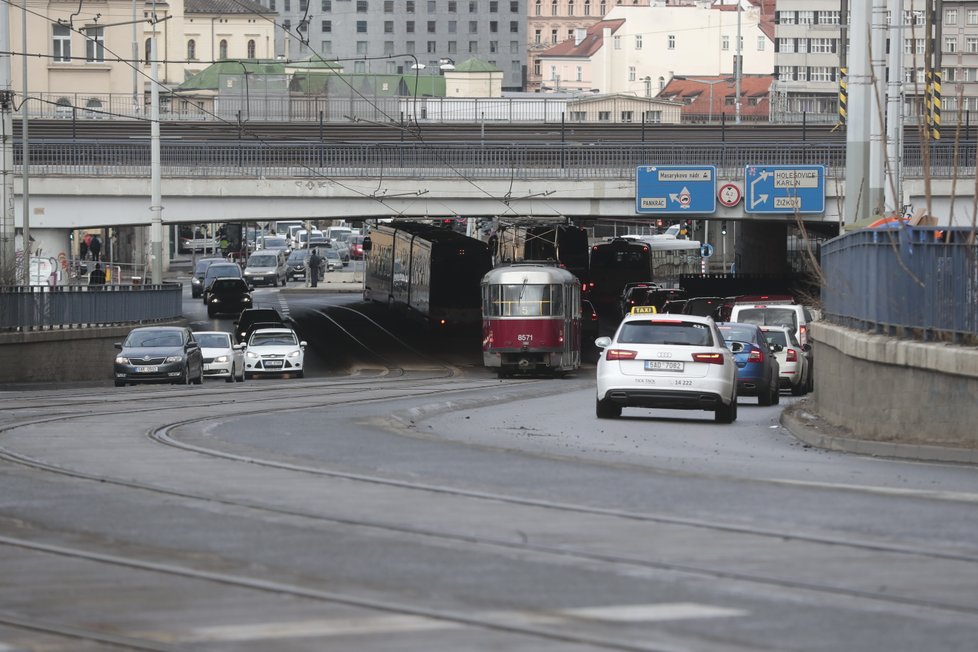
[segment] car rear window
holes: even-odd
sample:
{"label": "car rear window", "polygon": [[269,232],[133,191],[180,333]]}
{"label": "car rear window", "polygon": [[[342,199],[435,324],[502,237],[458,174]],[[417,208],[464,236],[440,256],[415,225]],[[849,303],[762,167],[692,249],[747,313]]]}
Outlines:
{"label": "car rear window", "polygon": [[764,331],[765,340],[770,344],[776,344],[785,347],[789,345],[785,331]]}
{"label": "car rear window", "polygon": [[273,267],[277,266],[277,257],[273,255],[252,255],[248,262],[248,266],[261,267]]}
{"label": "car rear window", "polygon": [[253,346],[262,345],[288,345],[297,344],[297,340],[294,333],[285,332],[277,333],[267,333],[255,332],[251,337],[249,345]]}
{"label": "car rear window", "polygon": [[736,321],[763,326],[781,326],[790,328],[795,331],[798,325],[797,318],[797,314],[794,309],[787,308],[783,308],[765,307],[767,308],[743,308],[738,311]]}
{"label": "car rear window", "polygon": [[213,264],[207,268],[207,275],[213,278],[220,276],[240,276],[240,267],[235,264]]}
{"label": "car rear window", "polygon": [[228,334],[196,334],[196,338],[200,347],[205,348],[230,348],[230,338]]}
{"label": "car rear window", "polygon": [[222,279],[216,279],[213,284],[213,291],[247,291],[247,287],[243,281],[239,279]]}
{"label": "car rear window", "polygon": [[757,342],[757,329],[753,326],[743,325],[739,325],[735,323],[729,323],[719,326],[719,330],[726,341]]}
{"label": "car rear window", "polygon": [[710,328],[704,324],[684,322],[662,322],[639,320],[626,321],[622,326],[618,338],[618,343],[706,346],[712,346],[712,338]]}

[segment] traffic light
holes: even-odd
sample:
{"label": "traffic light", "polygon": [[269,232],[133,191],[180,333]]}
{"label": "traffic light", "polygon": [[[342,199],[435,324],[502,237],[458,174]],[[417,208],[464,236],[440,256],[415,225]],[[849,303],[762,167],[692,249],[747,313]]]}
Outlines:
{"label": "traffic light", "polygon": [[727,233],[727,224],[726,220],[722,220],[724,221],[721,221],[721,234],[725,236]]}

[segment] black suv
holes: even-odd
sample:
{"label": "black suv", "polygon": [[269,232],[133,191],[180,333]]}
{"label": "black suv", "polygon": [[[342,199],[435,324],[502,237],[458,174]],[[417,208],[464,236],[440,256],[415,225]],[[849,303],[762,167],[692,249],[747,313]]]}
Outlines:
{"label": "black suv", "polygon": [[252,298],[249,286],[242,278],[221,277],[212,281],[208,291],[207,302],[207,310],[209,318],[220,314],[237,314],[252,306]]}
{"label": "black suv", "polygon": [[235,338],[238,343],[243,343],[247,342],[248,337],[259,323],[261,328],[278,327],[290,328],[277,310],[269,308],[250,308],[242,311],[234,326],[234,334]]}

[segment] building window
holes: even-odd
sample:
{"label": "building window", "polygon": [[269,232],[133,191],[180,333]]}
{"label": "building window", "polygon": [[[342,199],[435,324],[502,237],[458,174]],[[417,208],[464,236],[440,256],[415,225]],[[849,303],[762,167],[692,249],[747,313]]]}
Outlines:
{"label": "building window", "polygon": [[534,44],[537,45],[541,45],[542,43],[542,30],[540,29],[536,29],[534,35]]}
{"label": "building window", "polygon": [[70,40],[71,34],[70,29],[67,25],[53,24],[53,62],[71,62],[71,44]]}
{"label": "building window", "polygon": [[497,53],[498,51],[498,41],[489,41],[489,52],[492,53]]}
{"label": "building window", "polygon": [[470,14],[473,13],[478,13],[478,2],[475,0],[470,0],[468,4],[468,11]]}
{"label": "building window", "polygon": [[414,0],[407,0],[406,3],[406,12],[409,13],[415,13],[415,4]]}
{"label": "building window", "polygon": [[558,42],[558,33],[557,29],[553,29],[551,32],[551,43],[553,44],[557,44]]}
{"label": "building window", "polygon": [[299,0],[299,11],[302,12],[306,12],[308,7],[308,0]]}
{"label": "building window", "polygon": [[143,60],[146,65],[151,64],[152,54],[152,38],[146,38],[144,45],[144,56]]}
{"label": "building window", "polygon": [[558,16],[558,4],[557,0],[552,0],[551,7],[551,15],[554,16]]}
{"label": "building window", "polygon": [[290,0],[284,0],[284,11],[289,12],[291,11],[291,7]]}
{"label": "building window", "polygon": [[810,40],[810,52],[815,53],[831,53],[835,52],[835,40],[828,38],[816,38]]}
{"label": "building window", "polygon": [[448,33],[453,34],[457,33],[457,21],[453,20],[449,21],[448,22]]}
{"label": "building window", "polygon": [[966,37],[966,51],[969,53],[978,53],[978,37]]}
{"label": "building window", "polygon": [[[321,9],[324,12],[331,12],[331,6],[332,0],[322,0]],[[274,7],[270,8],[274,9]]]}
{"label": "building window", "polygon": [[498,21],[490,21],[489,24],[489,29],[490,33],[498,33]]}
{"label": "building window", "polygon": [[384,54],[388,56],[394,54],[394,41],[384,41]]}
{"label": "building window", "polygon": [[356,23],[356,33],[367,33],[367,21],[358,20]]}
{"label": "building window", "polygon": [[541,62],[537,58],[533,63],[533,74],[538,77],[541,75]]}
{"label": "building window", "polygon": [[189,39],[187,43],[187,59],[192,61],[197,59],[196,52],[196,43],[194,39]]}
{"label": "building window", "polygon": [[725,51],[729,51],[730,47],[730,37],[727,35],[723,35],[721,38],[721,50]]}
{"label": "building window", "polygon": [[450,0],[448,3],[448,12],[453,14],[457,13],[457,1],[455,0]]}
{"label": "building window", "polygon": [[405,45],[405,49],[406,53],[410,54],[414,54],[416,50],[415,49],[415,41],[411,40],[410,41],[406,41]]}
{"label": "building window", "polygon": [[364,55],[368,54],[368,43],[365,41],[356,41],[356,54],[360,55]]}
{"label": "building window", "polygon": [[598,120],[605,122],[610,122],[611,119],[611,115],[610,111],[598,111]]}
{"label": "building window", "polygon": [[676,49],[676,39],[675,35],[668,35],[667,40],[667,49],[672,50]]}
{"label": "building window", "polygon": [[757,36],[757,51],[762,52],[766,49],[766,37],[762,36]]}
{"label": "building window", "polygon": [[967,24],[973,26],[978,24],[978,9],[968,9],[966,18]]}
{"label": "building window", "polygon": [[542,0],[536,0],[535,3],[535,16],[542,16]]}
{"label": "building window", "polygon": [[331,33],[331,26],[332,28],[331,20],[323,20],[321,26],[321,31],[324,33]]}
{"label": "building window", "polygon": [[449,54],[456,54],[458,50],[457,49],[457,41],[447,41],[447,50]]}
{"label": "building window", "polygon": [[362,74],[366,73],[366,61],[354,61],[354,72],[357,73]]}
{"label": "building window", "polygon": [[436,5],[436,1],[434,0],[428,0],[427,5],[429,15],[435,13],[437,8]]}
{"label": "building window", "polygon": [[428,54],[433,54],[437,53],[437,41],[426,41],[427,51]]}
{"label": "building window", "polygon": [[955,53],[957,50],[957,36],[947,36],[944,40],[944,47],[943,52],[948,53]]}
{"label": "building window", "polygon": [[602,0],[599,5],[599,15],[603,17],[606,13],[606,4],[605,0]]}
{"label": "building window", "polygon": [[323,55],[327,55],[332,53],[332,42],[327,40],[328,41],[322,41],[321,44],[320,53]]}
{"label": "building window", "polygon": [[636,81],[636,70],[635,66],[629,66],[628,71],[628,81],[632,82]]}
{"label": "building window", "polygon": [[490,0],[489,5],[489,9],[490,13],[498,13],[498,0]]}
{"label": "building window", "polygon": [[510,30],[509,28],[510,33],[519,33],[520,29],[520,26],[519,21],[510,21]]}
{"label": "building window", "polygon": [[436,25],[436,21],[427,21],[426,28],[427,26],[427,33],[435,33],[437,32]]}
{"label": "building window", "polygon": [[256,59],[256,43],[254,39],[249,39],[247,43],[247,58],[252,59]]}
{"label": "building window", "polygon": [[86,62],[104,62],[104,27],[85,27],[83,31],[86,39]]}
{"label": "building window", "polygon": [[414,33],[415,29],[415,25],[414,21],[407,21],[405,25],[406,31],[408,33]]}
{"label": "building window", "polygon": [[469,33],[472,34],[478,33],[478,21],[469,21]]}
{"label": "building window", "polygon": [[510,54],[519,54],[522,50],[521,45],[520,47],[520,42],[516,41],[510,41]]}
{"label": "building window", "polygon": [[634,115],[632,111],[622,111],[621,116],[621,122],[626,123],[631,123],[633,120],[633,115]]}
{"label": "building window", "polygon": [[394,21],[384,21],[384,34],[390,34],[394,33]]}
{"label": "building window", "polygon": [[383,10],[385,14],[389,14],[394,13],[394,4],[393,0],[384,0]]}
{"label": "building window", "polygon": [[583,70],[581,66],[577,66],[576,69],[576,81],[579,82],[583,81]]}
{"label": "building window", "polygon": [[662,111],[658,110],[650,110],[643,113],[646,123],[662,123]]}
{"label": "building window", "polygon": [[945,9],[944,24],[949,26],[952,25],[957,25],[957,21],[958,13],[956,8],[949,8]]}
{"label": "building window", "polygon": [[519,14],[520,12],[519,0],[510,0],[510,13]]}
{"label": "building window", "polygon": [[219,59],[228,59],[228,43],[226,39],[222,39],[219,44]]}
{"label": "building window", "polygon": [[573,17],[575,9],[573,0],[569,0],[568,3],[568,10],[567,16],[569,17]]}
{"label": "building window", "polygon": [[576,122],[582,122],[586,120],[587,116],[586,111],[570,111],[570,120]]}
{"label": "building window", "polygon": [[478,41],[469,41],[468,48],[468,52],[471,54],[478,53],[479,51],[478,45]]}
{"label": "building window", "polygon": [[589,0],[585,0],[584,5],[584,16],[587,17],[591,15],[591,4]]}
{"label": "building window", "polygon": [[613,47],[616,51],[621,49],[621,36],[613,36]]}
{"label": "building window", "polygon": [[810,10],[803,11],[797,11],[797,24],[806,25],[810,25],[814,24],[814,16],[815,12]]}

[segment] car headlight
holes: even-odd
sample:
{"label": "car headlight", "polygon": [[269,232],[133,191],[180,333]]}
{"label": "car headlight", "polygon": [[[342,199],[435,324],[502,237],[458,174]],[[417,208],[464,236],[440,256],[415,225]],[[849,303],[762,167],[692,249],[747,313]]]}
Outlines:
{"label": "car headlight", "polygon": [[179,355],[175,355],[177,356],[168,356],[165,361],[165,362],[170,363],[180,362],[183,360],[183,356]]}
{"label": "car headlight", "polygon": [[202,281],[198,278],[197,277],[193,277],[191,283],[192,281],[192,285],[201,285]]}
{"label": "car headlight", "polygon": [[259,359],[260,355],[251,351],[248,351],[246,355],[249,359]]}
{"label": "car headlight", "polygon": [[130,364],[129,359],[126,357],[119,356],[115,358],[115,362],[116,364],[125,365]]}
{"label": "car headlight", "polygon": [[291,352],[288,355],[289,358],[293,358],[297,357],[301,355],[301,350],[295,350]]}
{"label": "car headlight", "polygon": [[220,298],[215,295],[210,298],[210,303],[218,303],[220,302]]}
{"label": "car headlight", "polygon": [[215,358],[214,357],[214,362],[221,363],[225,363],[229,361],[229,356],[225,355],[222,355]]}
{"label": "car headlight", "polygon": [[243,297],[242,301],[246,303],[252,301],[252,299],[250,296],[246,296],[244,297]]}

